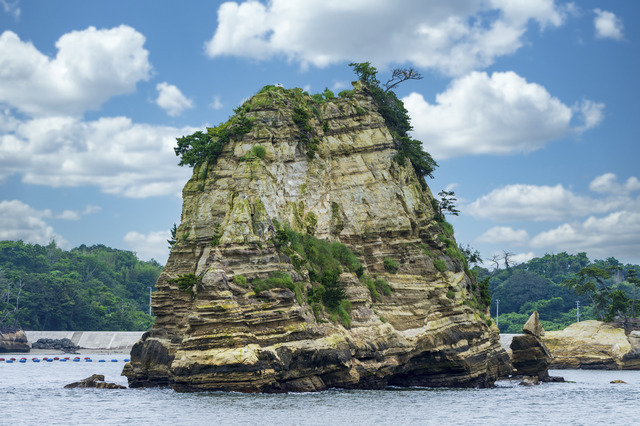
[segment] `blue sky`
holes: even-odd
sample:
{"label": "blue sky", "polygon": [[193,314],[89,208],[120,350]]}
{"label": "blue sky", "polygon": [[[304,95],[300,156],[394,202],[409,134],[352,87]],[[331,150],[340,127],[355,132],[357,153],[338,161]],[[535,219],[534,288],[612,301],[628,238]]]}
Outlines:
{"label": "blue sky", "polygon": [[225,121],[236,107],[267,83],[302,88],[312,93],[349,88],[354,76],[347,63],[371,61],[383,82],[393,68],[412,66],[425,78],[403,84],[396,91],[411,115],[415,136],[440,164],[429,185],[435,195],[443,189],[455,190],[461,215],[451,218],[458,242],[477,248],[486,259],[507,250],[518,263],[546,253],[586,251],[592,260],[613,256],[625,262],[640,263],[640,109],[638,105],[640,65],[640,2],[624,0],[566,2],[549,0],[434,0],[427,2],[388,0],[282,0],[242,2],[191,1],[187,2],[130,1],[0,0],[0,238],[45,244],[54,239],[64,248],[96,243],[134,251],[142,258],[166,262],[169,230],[180,218],[180,192],[191,171],[178,166],[173,150],[175,138]]}

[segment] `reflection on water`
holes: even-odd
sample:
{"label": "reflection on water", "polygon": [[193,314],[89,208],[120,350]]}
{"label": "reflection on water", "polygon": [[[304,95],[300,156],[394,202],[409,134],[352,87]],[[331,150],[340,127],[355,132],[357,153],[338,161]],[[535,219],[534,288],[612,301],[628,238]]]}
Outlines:
{"label": "reflection on water", "polygon": [[[104,374],[106,381],[126,385],[126,378],[120,376],[125,355],[109,356],[104,363],[98,363],[99,356],[94,356],[94,362],[0,363],[0,424],[222,424],[407,424],[411,423],[424,424],[480,423],[493,424],[632,424],[638,422],[638,402],[640,398],[640,371],[588,371],[574,370],[552,371],[551,375],[559,375],[576,383],[553,383],[532,387],[519,386],[513,382],[499,382],[494,389],[407,389],[397,388],[381,391],[362,391],[330,390],[325,392],[304,394],[245,394],[216,392],[180,394],[168,389],[135,389],[117,390],[95,389],[63,389],[63,385],[97,374]],[[610,384],[615,379],[625,380],[628,384]],[[120,362],[109,362],[114,357]]]}

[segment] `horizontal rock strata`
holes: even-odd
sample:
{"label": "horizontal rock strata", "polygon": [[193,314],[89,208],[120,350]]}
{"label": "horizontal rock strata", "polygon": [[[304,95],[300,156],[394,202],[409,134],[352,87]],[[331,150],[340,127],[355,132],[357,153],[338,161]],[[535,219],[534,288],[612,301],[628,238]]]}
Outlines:
{"label": "horizontal rock strata", "polygon": [[[491,386],[496,379],[512,371],[508,356],[499,344],[497,328],[488,324],[486,308],[480,306],[477,285],[466,273],[453,238],[435,218],[432,195],[417,178],[409,162],[397,163],[394,140],[366,89],[357,83],[351,96],[311,106],[309,137],[300,137],[300,127],[293,118],[303,92],[281,89],[257,95],[241,107],[253,122],[252,131],[226,145],[215,165],[199,165],[184,189],[182,220],[169,260],[158,281],[152,304],[157,321],[134,348],[124,371],[131,387],[171,384],[178,391],[220,390],[254,392],[317,391],[332,387],[377,389],[387,386]],[[332,318],[328,310],[311,306],[308,297],[315,286],[306,270],[295,265],[296,255],[287,254],[276,244],[279,225],[319,239],[344,243],[357,255],[364,269],[357,274],[344,269],[338,280],[350,305],[350,325]],[[256,293],[249,284],[276,272],[287,273],[300,291],[277,287]],[[362,274],[388,282],[390,294],[374,294],[363,282]],[[190,293],[179,290],[175,279],[193,274],[200,280]],[[264,158],[249,155],[256,144],[265,148]],[[307,139],[315,140],[315,151],[309,148]],[[392,273],[384,263],[398,265]]]}

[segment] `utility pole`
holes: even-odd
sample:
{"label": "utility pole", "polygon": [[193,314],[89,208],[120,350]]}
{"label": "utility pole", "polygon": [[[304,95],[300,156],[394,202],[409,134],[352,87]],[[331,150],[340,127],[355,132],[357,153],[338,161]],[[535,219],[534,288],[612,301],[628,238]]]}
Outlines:
{"label": "utility pole", "polygon": [[580,305],[580,301],[576,301],[576,310],[577,322],[580,322],[580,310],[579,312]]}
{"label": "utility pole", "polygon": [[149,313],[150,317],[152,315],[151,304],[151,299],[152,287],[148,287],[149,291]]}
{"label": "utility pole", "polygon": [[499,329],[499,306],[500,300],[498,299],[496,299],[496,325]]}

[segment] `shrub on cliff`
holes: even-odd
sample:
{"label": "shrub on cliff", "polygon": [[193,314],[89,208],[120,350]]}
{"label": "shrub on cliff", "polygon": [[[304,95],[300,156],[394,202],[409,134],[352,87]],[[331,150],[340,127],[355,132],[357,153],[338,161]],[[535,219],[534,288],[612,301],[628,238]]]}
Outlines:
{"label": "shrub on cliff", "polygon": [[398,262],[390,258],[385,258],[383,261],[384,266],[385,270],[393,274],[397,272],[399,265],[398,267]]}
{"label": "shrub on cliff", "polygon": [[398,153],[394,159],[402,165],[408,158],[424,187],[426,184],[423,179],[426,175],[433,178],[433,172],[438,165],[429,153],[423,150],[421,142],[410,137],[408,133],[412,128],[409,115],[403,103],[391,89],[406,80],[423,78],[418,73],[411,69],[397,69],[393,71],[392,77],[382,88],[377,77],[377,70],[368,62],[350,64],[360,81],[367,85],[378,107],[378,111],[382,116],[394,139]]}
{"label": "shrub on cliff", "polygon": [[193,134],[177,138],[177,145],[174,149],[176,156],[181,156],[178,165],[186,165],[193,167],[201,164],[206,161],[211,164],[215,163],[223,148],[233,138],[238,139],[247,133],[251,131],[253,124],[252,120],[246,116],[244,109],[236,108],[236,114],[225,123],[213,128],[207,128],[207,132],[197,131]]}

